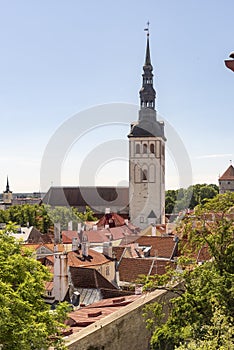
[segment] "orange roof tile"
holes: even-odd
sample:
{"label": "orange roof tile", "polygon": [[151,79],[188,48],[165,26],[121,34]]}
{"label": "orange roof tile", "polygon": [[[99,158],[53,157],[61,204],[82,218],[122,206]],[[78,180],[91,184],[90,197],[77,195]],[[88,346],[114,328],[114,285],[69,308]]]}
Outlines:
{"label": "orange roof tile", "polygon": [[163,275],[166,271],[166,266],[170,265],[173,266],[172,263],[167,260],[163,260],[146,258],[122,258],[122,259],[119,266],[119,271],[120,281],[129,282],[135,282],[139,276],[140,275],[151,275],[158,274]]}
{"label": "orange roof tile", "polygon": [[220,180],[234,180],[234,168],[231,164],[226,171],[224,173],[219,179]]}
{"label": "orange roof tile", "polygon": [[141,246],[151,246],[150,256],[153,257],[155,256],[165,258],[171,258],[175,245],[174,236],[163,237],[153,236],[142,236],[135,241]]}
{"label": "orange roof tile", "polygon": [[88,252],[88,257],[83,258],[81,251],[75,252],[68,252],[68,265],[72,267],[88,267],[105,264],[111,261],[104,256],[104,255],[95,251],[96,250],[89,249]]}

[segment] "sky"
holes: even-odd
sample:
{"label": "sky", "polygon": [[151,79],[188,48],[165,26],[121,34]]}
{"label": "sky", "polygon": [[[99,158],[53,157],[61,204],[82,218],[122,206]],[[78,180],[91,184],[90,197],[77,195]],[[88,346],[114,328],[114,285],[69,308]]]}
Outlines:
{"label": "sky", "polygon": [[[145,53],[146,38],[145,25],[150,21],[150,39],[151,57],[154,68],[154,84],[157,94],[156,105],[159,119],[166,120],[166,137],[167,133],[167,122],[183,145],[184,166],[178,163],[173,154],[179,143],[167,142],[166,189],[185,186],[191,183],[217,183],[218,177],[226,170],[234,156],[233,134],[234,90],[234,74],[224,66],[224,61],[234,49],[233,30],[234,1],[230,0],[223,2],[216,0],[163,0],[133,1],[55,0],[25,1],[0,1],[0,110],[1,132],[0,175],[0,191],[5,189],[7,174],[12,192],[46,191],[50,185],[88,185],[92,184],[107,185],[128,185],[128,144],[129,120],[137,120],[142,69]],[[81,137],[78,123],[72,140],[65,151],[58,177],[46,173],[46,167],[41,166],[48,153],[48,146],[53,139],[60,136],[59,144],[63,149],[63,137],[57,131],[62,130],[72,134],[66,127],[74,116],[84,127]],[[97,112],[99,106],[110,106],[115,109],[117,104],[136,107],[136,116],[132,111],[124,122],[115,111],[110,113],[110,123],[103,123]],[[121,140],[121,151],[116,156],[108,153],[106,161],[100,154],[103,146],[106,150],[114,149],[113,140]],[[191,175],[185,184],[181,174],[191,167]],[[92,180],[87,176],[80,177],[80,170],[83,166],[86,174],[93,172]],[[101,160],[94,170],[92,164],[100,155]],[[94,126],[87,124],[91,113]],[[47,176],[46,185],[42,184],[42,176]]]}

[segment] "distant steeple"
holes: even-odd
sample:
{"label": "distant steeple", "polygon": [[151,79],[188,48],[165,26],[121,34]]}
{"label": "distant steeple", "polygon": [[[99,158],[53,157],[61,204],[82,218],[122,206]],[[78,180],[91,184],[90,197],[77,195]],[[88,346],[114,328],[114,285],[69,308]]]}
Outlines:
{"label": "distant steeple", "polygon": [[12,191],[10,191],[9,182],[8,175],[7,177],[6,189],[3,193],[3,203],[7,206],[12,204],[13,194],[12,196]]}
{"label": "distant steeple", "polygon": [[141,108],[149,108],[154,110],[155,108],[155,101],[156,93],[153,87],[153,75],[152,70],[153,72],[153,67],[151,63],[150,51],[149,36],[149,21],[148,24],[148,28],[144,29],[147,31],[147,39],[146,48],[145,63],[143,67],[143,69],[144,73],[142,75],[143,79],[142,83],[142,87],[140,91],[140,100]]}
{"label": "distant steeple", "polygon": [[9,180],[7,175],[7,180],[6,189],[5,193],[11,192],[10,191],[9,184]]}

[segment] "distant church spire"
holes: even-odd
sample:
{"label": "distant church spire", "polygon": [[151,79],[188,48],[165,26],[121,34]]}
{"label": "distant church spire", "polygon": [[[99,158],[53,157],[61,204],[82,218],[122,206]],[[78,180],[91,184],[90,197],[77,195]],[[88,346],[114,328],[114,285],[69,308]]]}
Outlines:
{"label": "distant church spire", "polygon": [[155,108],[155,101],[156,93],[153,87],[153,75],[152,70],[153,72],[153,67],[151,63],[150,51],[149,36],[149,22],[147,23],[148,27],[144,29],[147,31],[147,37],[146,50],[145,63],[143,67],[143,69],[144,73],[142,75],[143,79],[142,83],[142,87],[140,91],[140,100],[141,108],[149,108],[154,110]]}
{"label": "distant church spire", "polygon": [[7,193],[10,192],[9,184],[9,180],[7,175],[7,179],[6,190],[5,192]]}

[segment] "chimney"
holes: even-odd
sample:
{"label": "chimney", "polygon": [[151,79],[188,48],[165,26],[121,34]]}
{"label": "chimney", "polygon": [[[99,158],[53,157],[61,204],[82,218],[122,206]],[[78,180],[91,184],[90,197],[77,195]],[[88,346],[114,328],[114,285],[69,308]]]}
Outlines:
{"label": "chimney", "polygon": [[105,210],[105,214],[110,214],[110,208],[106,208]]}
{"label": "chimney", "polygon": [[55,253],[54,256],[54,296],[56,301],[63,301],[65,297],[69,287],[68,280],[68,263],[67,254],[61,253]]}
{"label": "chimney", "polygon": [[152,236],[156,236],[156,226],[154,225],[152,225],[151,232]]}
{"label": "chimney", "polygon": [[82,251],[82,254],[85,258],[86,257],[89,255],[88,252],[88,238],[87,234],[83,234],[82,237],[81,247]]}
{"label": "chimney", "polygon": [[126,226],[127,224],[128,226],[129,221],[128,223],[128,219],[125,219],[124,221]]}
{"label": "chimney", "polygon": [[97,231],[98,228],[97,225],[93,225],[93,230],[96,231]]}
{"label": "chimney", "polygon": [[68,231],[72,231],[73,229],[73,221],[72,220],[68,222]]}
{"label": "chimney", "polygon": [[78,229],[77,227],[78,232],[80,232],[82,228],[82,223],[78,222]]}
{"label": "chimney", "polygon": [[78,247],[79,245],[78,241],[78,237],[73,237],[72,240],[72,251],[78,251]]}
{"label": "chimney", "polygon": [[103,253],[104,255],[109,257],[112,258],[112,242],[104,242],[103,245]]}
{"label": "chimney", "polygon": [[109,229],[109,224],[106,224],[105,227],[105,229]]}
{"label": "chimney", "polygon": [[61,227],[60,223],[54,223],[54,243],[61,243]]}

